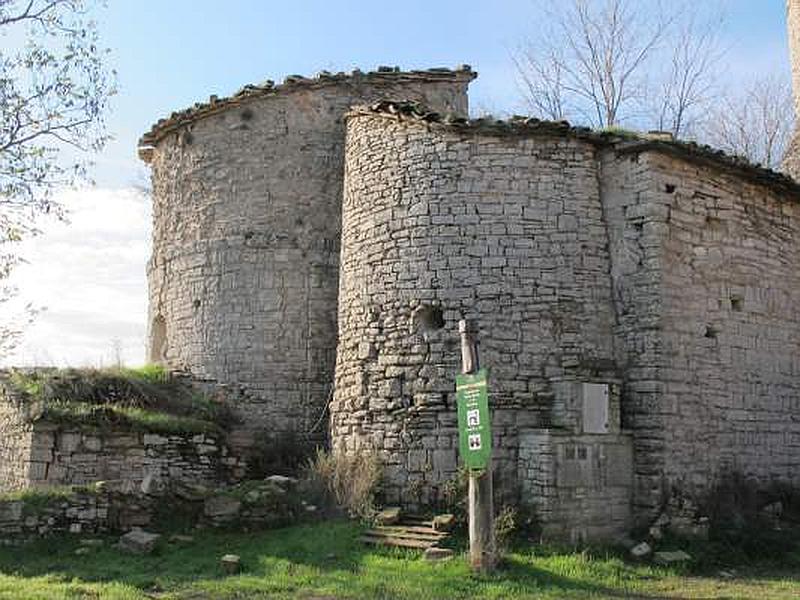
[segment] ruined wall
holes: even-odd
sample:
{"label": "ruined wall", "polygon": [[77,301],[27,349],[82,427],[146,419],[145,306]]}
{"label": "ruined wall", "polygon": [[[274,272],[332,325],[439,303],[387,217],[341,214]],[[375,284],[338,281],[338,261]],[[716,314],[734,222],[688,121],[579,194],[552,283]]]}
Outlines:
{"label": "ruined wall", "polygon": [[227,384],[242,384],[252,400],[238,406],[247,426],[271,437],[310,431],[316,423],[315,440],[326,435],[320,420],[331,390],[336,348],[336,320],[344,134],[343,115],[352,104],[388,96],[420,100],[440,110],[467,113],[466,87],[475,74],[467,68],[458,71],[436,70],[408,73],[389,71],[348,76],[327,76],[314,80],[292,78],[278,88],[250,86],[232,99],[216,100],[158,125],[141,141],[152,168],[154,229],[152,257],[149,264],[151,358],[175,369],[185,369],[197,377]]}
{"label": "ruined wall", "polygon": [[111,521],[113,514],[112,502],[109,495],[88,490],[76,490],[70,493],[60,493],[47,497],[0,497],[0,545],[15,545],[55,534],[79,534],[106,533],[113,528]]}
{"label": "ruined wall", "polygon": [[606,231],[599,194],[594,146],[586,141],[531,128],[503,132],[397,120],[384,114],[354,113],[348,120],[339,309],[339,347],[331,425],[333,447],[349,451],[367,447],[379,451],[387,463],[388,499],[407,502],[431,500],[457,467],[456,411],[453,378],[460,366],[457,321],[463,317],[478,320],[482,362],[489,367],[497,486],[501,495],[516,493],[519,429],[550,426],[580,429],[568,381],[614,377],[611,293]]}
{"label": "ruined wall", "polygon": [[144,480],[149,479],[145,485],[154,487],[152,491],[165,490],[180,484],[214,486],[241,478],[244,468],[240,459],[230,454],[223,441],[210,434],[162,434],[120,431],[100,433],[66,429],[40,422],[35,425],[33,433],[33,451],[28,459],[29,471],[26,487],[36,487],[66,485],[80,485],[103,481],[107,482],[109,488],[127,492],[140,490]]}
{"label": "ruined wall", "polygon": [[24,458],[31,454],[32,438],[32,426],[26,416],[30,408],[20,399],[12,395],[3,383],[4,373],[0,373],[0,492],[21,489],[27,486],[29,470],[28,463]]}

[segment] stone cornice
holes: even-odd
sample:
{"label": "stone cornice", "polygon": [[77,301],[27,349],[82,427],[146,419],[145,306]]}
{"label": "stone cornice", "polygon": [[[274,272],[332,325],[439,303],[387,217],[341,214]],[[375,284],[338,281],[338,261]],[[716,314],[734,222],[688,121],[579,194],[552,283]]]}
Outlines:
{"label": "stone cornice", "polygon": [[384,83],[455,81],[470,82],[478,76],[469,65],[461,65],[455,69],[443,68],[433,68],[425,70],[402,71],[397,67],[379,67],[376,71],[366,72],[355,70],[349,73],[331,73],[324,70],[311,79],[298,75],[292,75],[285,78],[282,84],[275,84],[272,80],[256,85],[247,85],[231,96],[220,98],[214,95],[210,96],[207,102],[200,102],[184,110],[173,112],[169,117],[158,120],[139,140],[139,154],[143,160],[148,161],[154,146],[169,133],[192,122],[246,103],[252,99],[283,94],[305,89],[313,89],[344,84],[363,83]]}
{"label": "stone cornice", "polygon": [[395,102],[386,100],[368,106],[362,105],[353,107],[346,115],[347,119],[369,116],[376,116],[406,123],[416,123],[431,127],[443,128],[462,133],[473,133],[477,135],[526,137],[546,135],[584,140],[601,147],[611,148],[620,154],[660,153],[683,159],[689,162],[717,169],[800,200],[800,185],[790,176],[751,162],[744,157],[731,155],[710,146],[672,139],[671,135],[660,132],[644,133],[616,130],[605,131],[573,126],[568,121],[550,121],[518,116],[505,120],[489,118],[468,119],[432,112],[417,103],[407,102]]}

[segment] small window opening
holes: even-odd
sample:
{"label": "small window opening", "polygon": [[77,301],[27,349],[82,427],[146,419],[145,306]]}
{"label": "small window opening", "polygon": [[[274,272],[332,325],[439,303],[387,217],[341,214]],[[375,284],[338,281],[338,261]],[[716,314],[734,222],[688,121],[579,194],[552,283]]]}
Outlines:
{"label": "small window opening", "polygon": [[731,304],[731,309],[735,312],[742,312],[744,303],[744,299],[740,296],[731,296],[730,300]]}
{"label": "small window opening", "polygon": [[411,317],[413,329],[418,333],[428,333],[442,329],[445,325],[444,315],[441,307],[432,305],[423,304],[414,309]]}
{"label": "small window opening", "polygon": [[665,187],[665,192],[668,194],[673,194],[676,190],[676,186],[673,184],[666,184]]}
{"label": "small window opening", "polygon": [[716,339],[718,335],[718,333],[717,329],[710,325],[707,325],[705,331],[704,337],[710,339]]}

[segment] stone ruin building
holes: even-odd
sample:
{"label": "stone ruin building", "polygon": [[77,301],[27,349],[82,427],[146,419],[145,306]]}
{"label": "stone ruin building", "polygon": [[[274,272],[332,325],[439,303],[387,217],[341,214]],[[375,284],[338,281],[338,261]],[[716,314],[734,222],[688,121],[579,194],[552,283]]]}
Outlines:
{"label": "stone ruin building", "polygon": [[458,319],[478,321],[482,364],[489,367],[497,494],[533,508],[548,535],[570,539],[605,538],[652,519],[674,495],[701,498],[727,477],[737,473],[762,485],[800,485],[800,273],[800,187],[789,177],[705,148],[657,136],[619,136],[533,119],[468,119],[467,86],[477,76],[469,67],[406,72],[384,67],[375,72],[288,78],[282,85],[247,86],[231,98],[215,98],[159,122],[141,139],[140,156],[152,166],[154,214],[153,254],[150,263],[150,358],[206,382],[238,390],[244,447],[260,439],[328,442],[337,452],[377,451],[385,463],[386,500],[421,505],[436,501],[458,469],[454,374],[459,371]]}

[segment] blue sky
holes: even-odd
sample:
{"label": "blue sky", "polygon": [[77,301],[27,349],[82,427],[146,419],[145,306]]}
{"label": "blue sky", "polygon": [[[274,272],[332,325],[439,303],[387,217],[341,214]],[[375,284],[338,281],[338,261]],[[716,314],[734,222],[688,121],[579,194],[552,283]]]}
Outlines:
{"label": "blue sky", "polygon": [[[270,79],[279,81],[288,74],[310,75],[320,70],[372,69],[380,65],[398,65],[407,69],[470,64],[481,74],[469,90],[472,105],[500,112],[521,111],[510,53],[541,19],[541,2],[534,0],[441,0],[390,2],[299,0],[294,1],[244,0],[109,0],[107,8],[98,13],[99,28],[119,75],[120,90],[107,124],[115,139],[97,159],[93,175],[98,185],[92,192],[66,193],[61,198],[72,214],[72,224],[43,223],[44,234],[22,247],[29,264],[19,269],[14,278],[21,291],[20,299],[48,307],[28,333],[18,353],[5,361],[14,363],[109,364],[120,346],[124,360],[132,365],[143,361],[146,312],[145,264],[149,253],[149,200],[129,188],[142,182],[147,170],[136,158],[136,141],[159,118],[214,95],[227,96],[243,85]],[[721,0],[727,16],[723,31],[723,45],[730,50],[722,77],[732,85],[761,73],[788,72],[784,0]],[[706,7],[718,0],[699,0]]]}
{"label": "blue sky", "polygon": [[[297,74],[310,75],[322,69],[337,71],[359,67],[365,70],[384,64],[413,69],[469,63],[481,74],[470,89],[472,105],[508,112],[521,111],[509,53],[535,28],[543,4],[534,0],[448,0],[389,2],[298,0],[293,2],[262,0],[231,0],[226,3],[207,0],[117,1],[99,15],[104,38],[113,49],[121,87],[109,125],[117,140],[109,147],[97,176],[100,184],[125,185],[137,138],[156,119],[214,94],[225,97],[245,84]],[[784,0],[732,0],[721,2],[727,15],[723,44],[730,49],[730,70],[724,75],[733,79],[773,69],[788,70],[784,21]],[[706,4],[716,4],[715,0],[699,0]]]}

